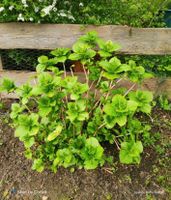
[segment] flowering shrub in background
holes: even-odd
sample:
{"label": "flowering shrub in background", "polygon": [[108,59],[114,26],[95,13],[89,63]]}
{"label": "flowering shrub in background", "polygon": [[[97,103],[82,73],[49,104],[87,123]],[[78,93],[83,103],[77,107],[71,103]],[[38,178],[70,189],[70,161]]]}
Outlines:
{"label": "flowering shrub in background", "polygon": [[89,1],[85,0],[72,0],[68,1],[66,0],[63,1],[59,0],[28,0],[1,0],[0,5],[0,22],[6,22],[17,21],[24,22],[47,23],[68,23],[91,24],[117,24],[128,25],[138,27],[160,27],[164,26],[163,19],[163,11],[169,1],[157,0],[155,2],[152,0],[147,1],[143,0],[93,0]]}
{"label": "flowering shrub in background", "polygon": [[[74,22],[74,18],[69,10],[70,10],[68,3],[70,2],[66,1],[62,1],[62,7],[60,2],[56,0],[18,0],[14,1],[14,0],[9,1],[3,0],[0,4],[0,10],[1,14],[0,17],[0,21],[9,21],[34,22],[38,23],[43,22],[53,22],[60,21],[60,18],[64,18],[64,17]],[[55,19],[54,17],[55,14]]]}

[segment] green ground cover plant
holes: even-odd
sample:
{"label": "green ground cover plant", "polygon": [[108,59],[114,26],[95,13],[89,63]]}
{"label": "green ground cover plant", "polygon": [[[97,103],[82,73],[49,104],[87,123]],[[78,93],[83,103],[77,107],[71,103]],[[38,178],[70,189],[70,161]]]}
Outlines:
{"label": "green ground cover plant", "polygon": [[158,99],[158,103],[160,107],[164,110],[169,111],[171,111],[171,103],[169,101],[167,96],[165,95],[160,95]]}
{"label": "green ground cover plant", "polygon": [[[21,86],[16,86],[12,80],[5,78],[0,83],[0,92],[15,93],[19,98],[18,103],[13,103],[11,109],[12,126],[15,131],[15,136],[25,145],[25,156],[29,159],[33,160],[33,169],[41,172],[45,169],[50,169],[55,172],[59,167],[70,168],[76,167],[77,168],[94,169],[99,166],[103,166],[106,162],[111,162],[111,156],[107,156],[102,143],[106,142],[118,148],[120,162],[124,164],[139,164],[143,150],[143,141],[148,139],[148,135],[150,128],[147,124],[143,124],[136,115],[143,113],[149,116],[151,112],[153,104],[153,96],[151,92],[139,89],[133,90],[136,85],[140,86],[142,81],[146,78],[153,77],[141,66],[137,66],[135,62],[131,60],[127,63],[122,63],[114,53],[122,47],[111,41],[105,41],[100,38],[96,32],[92,31],[79,38],[77,42],[73,45],[72,49],[66,48],[60,48],[56,49],[51,52],[52,58],[43,55],[38,59],[37,72],[35,76],[35,85],[31,85],[29,82]],[[79,81],[78,77],[73,71],[74,66],[70,66],[70,75],[67,74],[65,65],[68,60],[81,61],[84,72],[84,82]],[[125,79],[131,80],[132,85],[129,89],[118,87],[119,82]],[[61,72],[55,65],[62,62],[63,68]],[[98,60],[95,58],[98,54]]]}

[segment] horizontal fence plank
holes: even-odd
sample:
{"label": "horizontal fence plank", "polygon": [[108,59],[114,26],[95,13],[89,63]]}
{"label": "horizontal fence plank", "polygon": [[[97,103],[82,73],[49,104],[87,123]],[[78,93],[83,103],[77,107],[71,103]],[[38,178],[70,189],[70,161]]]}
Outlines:
{"label": "horizontal fence plank", "polygon": [[160,55],[171,54],[171,29],[167,28],[133,28],[125,26],[106,25],[104,26],[94,26],[92,25],[86,26],[70,24],[42,24],[20,23],[0,23],[0,49],[53,49],[59,47],[71,47],[72,45],[77,39],[80,36],[91,30],[97,31],[101,37],[107,40],[111,40],[120,44],[121,44],[122,48],[119,53],[128,54]]}
{"label": "horizontal fence plank", "polygon": [[[146,90],[152,91],[156,96],[163,94],[167,94],[170,100],[171,100],[171,78],[166,78],[168,79],[163,80],[156,78],[151,78],[153,79],[148,79],[143,82],[141,89]],[[16,85],[19,86],[27,82],[30,82],[33,86],[36,82],[36,80],[34,78],[36,73],[35,72],[21,71],[9,71],[3,70],[5,71],[0,72],[0,81],[5,77],[9,78],[15,81]],[[125,87],[129,89],[133,84],[130,81],[124,80],[117,84],[119,88],[120,87]],[[86,82],[85,75],[82,73],[73,73],[78,76],[80,82]],[[2,94],[1,98],[16,98],[16,95],[12,94],[13,95],[3,94]],[[137,86],[134,88],[136,89],[139,87]],[[67,75],[70,75],[70,73],[67,73]]]}

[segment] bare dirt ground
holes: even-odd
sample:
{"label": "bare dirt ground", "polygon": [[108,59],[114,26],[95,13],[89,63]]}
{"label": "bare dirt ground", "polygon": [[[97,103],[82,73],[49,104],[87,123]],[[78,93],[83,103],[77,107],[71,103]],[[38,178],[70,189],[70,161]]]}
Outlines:
{"label": "bare dirt ground", "polygon": [[[154,109],[152,117],[154,120],[152,135],[160,131],[161,137],[157,143],[152,147],[146,148],[142,156],[142,160],[140,166],[132,165],[127,166],[119,164],[118,158],[115,161],[114,165],[108,169],[107,166],[99,169],[90,171],[80,170],[76,170],[72,173],[66,169],[59,169],[56,175],[49,171],[39,173],[31,170],[31,162],[26,159],[23,154],[24,149],[22,143],[17,140],[13,135],[13,130],[9,127],[8,112],[8,108],[11,104],[6,101],[6,108],[0,112],[0,200],[16,200],[91,200],[154,200],[167,200],[171,199],[171,143],[169,144],[171,137],[171,113],[162,111],[158,108]],[[113,154],[118,157],[116,149],[110,148]],[[149,123],[151,123],[150,119],[148,118]]]}

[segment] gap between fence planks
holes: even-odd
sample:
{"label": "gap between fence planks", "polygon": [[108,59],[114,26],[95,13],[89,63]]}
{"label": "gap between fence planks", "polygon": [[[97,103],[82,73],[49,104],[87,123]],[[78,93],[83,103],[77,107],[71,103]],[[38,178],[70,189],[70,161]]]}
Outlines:
{"label": "gap between fence planks", "polygon": [[[156,95],[165,94],[165,93],[168,94],[170,100],[171,98],[171,79],[159,80],[161,79],[155,78],[151,78],[153,79],[148,79],[143,82],[142,87],[143,90],[148,90],[153,92],[155,96]],[[9,78],[14,81],[15,81],[16,85],[19,86],[27,82],[30,82],[33,86],[36,82],[36,80],[34,78],[36,72],[18,71],[9,71],[5,70],[0,72],[0,80],[5,77]],[[126,80],[122,81],[118,84],[118,87],[124,87],[129,88],[134,84],[129,81]],[[75,75],[77,75],[80,82],[85,82],[85,75],[82,73],[75,73]],[[3,93],[1,97],[4,98],[16,98],[16,95],[14,94],[10,95]],[[67,74],[70,75],[69,71]],[[138,86],[134,87],[137,88],[137,87]]]}
{"label": "gap between fence planks", "polygon": [[88,25],[88,26],[69,24],[42,24],[20,23],[0,23],[0,49],[53,49],[59,47],[71,47],[80,35],[82,35],[91,30],[94,30],[98,32],[100,36],[106,40],[111,40],[120,44],[121,44],[122,48],[119,53],[126,54],[133,54],[156,55],[160,55],[171,54],[171,29],[167,28],[133,28],[125,26],[118,26],[112,25],[98,26]]}

